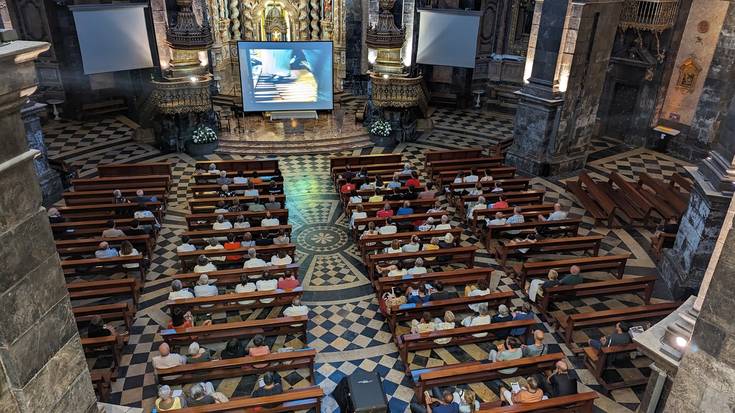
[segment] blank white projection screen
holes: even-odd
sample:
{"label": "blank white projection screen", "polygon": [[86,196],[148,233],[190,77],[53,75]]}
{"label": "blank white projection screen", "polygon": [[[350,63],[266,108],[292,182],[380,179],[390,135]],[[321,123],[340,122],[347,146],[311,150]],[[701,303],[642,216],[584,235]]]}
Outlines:
{"label": "blank white projection screen", "polygon": [[473,68],[475,67],[475,60],[480,16],[471,12],[460,11],[456,12],[429,10],[420,10],[420,27],[418,40],[417,63],[447,66]]}
{"label": "blank white projection screen", "polygon": [[102,4],[100,5],[83,5],[70,7],[73,13],[83,61],[84,74],[93,74],[154,67],[150,49],[144,12],[146,4]]}

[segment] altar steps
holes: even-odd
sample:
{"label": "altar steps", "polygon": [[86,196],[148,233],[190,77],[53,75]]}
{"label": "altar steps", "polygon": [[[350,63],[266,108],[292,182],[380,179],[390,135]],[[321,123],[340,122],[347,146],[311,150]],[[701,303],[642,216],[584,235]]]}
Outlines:
{"label": "altar steps", "polygon": [[228,154],[253,155],[288,154],[301,154],[328,153],[361,148],[373,145],[369,137],[366,133],[353,134],[355,135],[331,138],[319,139],[313,139],[305,138],[298,140],[252,141],[244,142],[240,139],[229,139],[225,136],[221,137],[217,153]]}

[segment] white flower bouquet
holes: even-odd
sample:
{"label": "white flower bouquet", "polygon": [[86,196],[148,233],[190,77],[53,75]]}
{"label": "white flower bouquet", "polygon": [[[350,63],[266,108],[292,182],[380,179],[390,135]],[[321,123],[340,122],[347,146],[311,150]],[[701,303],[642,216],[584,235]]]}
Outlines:
{"label": "white flower bouquet", "polygon": [[392,130],[391,126],[389,122],[384,120],[377,120],[372,123],[368,129],[370,133],[378,136],[385,137],[389,136]]}
{"label": "white flower bouquet", "polygon": [[191,141],[195,144],[203,144],[215,142],[218,140],[216,133],[212,128],[203,125],[199,125],[193,132]]}

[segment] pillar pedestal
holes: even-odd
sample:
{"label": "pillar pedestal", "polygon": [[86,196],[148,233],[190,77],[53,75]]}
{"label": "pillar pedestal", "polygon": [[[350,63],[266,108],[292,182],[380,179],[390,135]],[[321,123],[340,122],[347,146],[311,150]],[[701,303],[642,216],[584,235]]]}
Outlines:
{"label": "pillar pedestal", "polygon": [[29,148],[39,151],[39,155],[34,158],[34,166],[41,188],[44,206],[49,206],[61,199],[64,189],[60,178],[57,172],[50,167],[48,163],[47,148],[45,144],[39,113],[46,110],[47,105],[30,101],[21,111],[21,115],[25,128],[25,133]]}

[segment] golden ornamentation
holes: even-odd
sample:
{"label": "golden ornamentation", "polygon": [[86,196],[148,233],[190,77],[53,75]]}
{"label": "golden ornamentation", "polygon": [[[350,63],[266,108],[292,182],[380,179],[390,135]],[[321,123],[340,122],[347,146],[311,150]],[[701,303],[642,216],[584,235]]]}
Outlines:
{"label": "golden ornamentation", "polygon": [[171,114],[205,112],[211,109],[210,92],[210,84],[212,80],[212,74],[206,74],[206,75],[195,77],[196,81],[192,82],[191,79],[185,79],[169,80],[161,82],[157,81],[152,82],[154,88],[150,98],[152,102],[160,113]]}
{"label": "golden ornamentation", "polygon": [[661,32],[672,27],[676,20],[679,4],[679,0],[626,0],[623,6],[620,19],[619,26],[622,30],[632,29],[657,32]]}
{"label": "golden ornamentation", "polygon": [[701,66],[698,65],[696,61],[696,57],[693,55],[683,61],[679,68],[679,76],[677,82],[676,87],[686,93],[693,93],[696,86],[697,80],[702,70]]}
{"label": "golden ornamentation", "polygon": [[388,107],[399,108],[420,107],[424,105],[428,100],[423,84],[423,76],[413,77],[394,76],[384,77],[382,74],[370,73],[370,79],[372,86],[372,94],[371,99],[374,105],[381,108]]}

